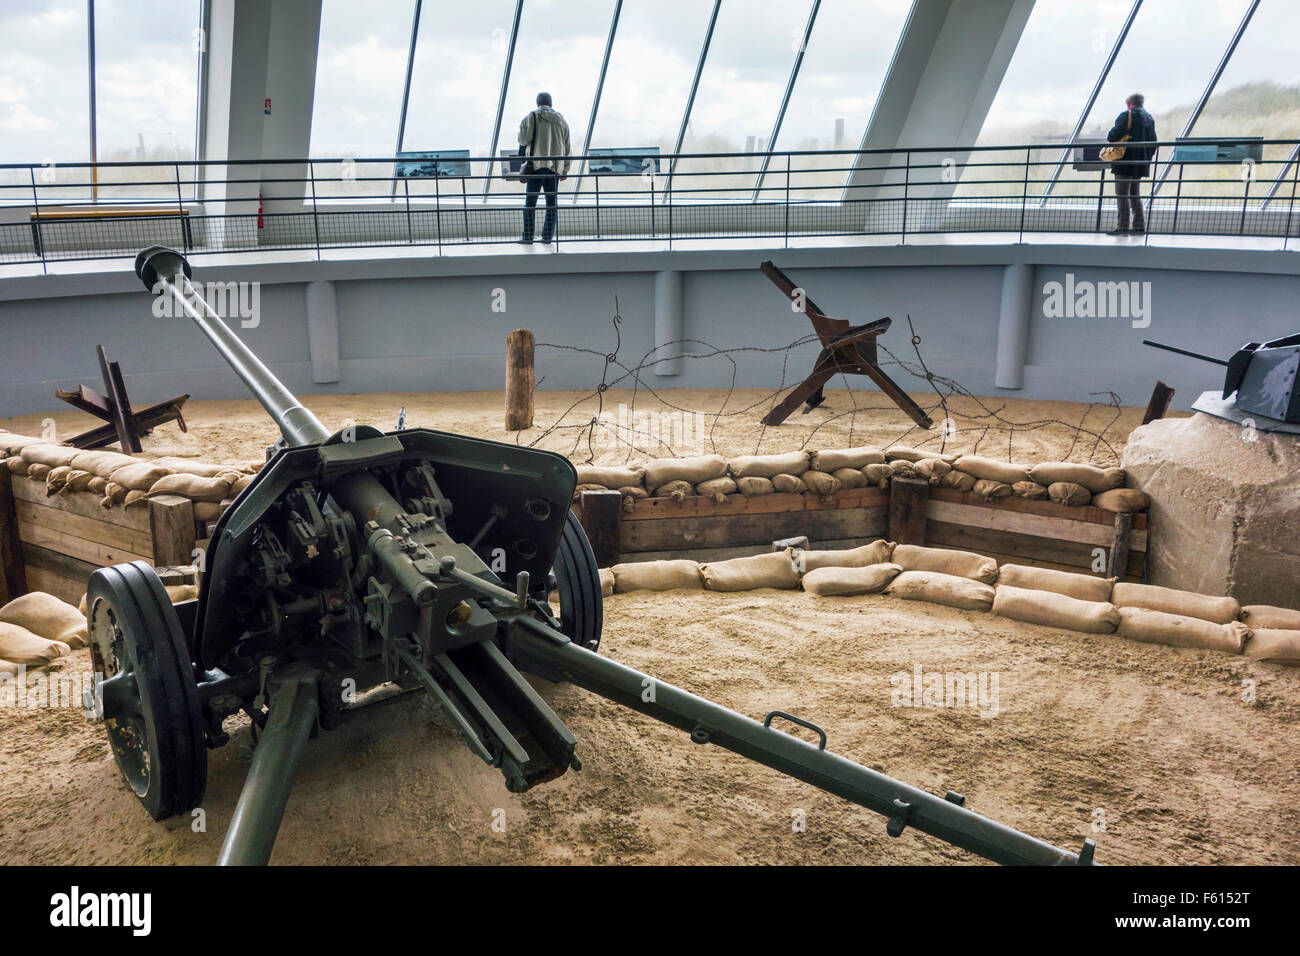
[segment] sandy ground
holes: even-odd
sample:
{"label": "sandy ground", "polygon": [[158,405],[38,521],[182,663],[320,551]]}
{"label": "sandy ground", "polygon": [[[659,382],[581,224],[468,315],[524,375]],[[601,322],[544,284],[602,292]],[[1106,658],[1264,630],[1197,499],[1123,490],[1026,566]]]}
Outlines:
{"label": "sandy ground", "polygon": [[[1206,651],[1180,650],[1009,622],[992,616],[881,597],[820,599],[798,592],[766,591],[730,595],[693,592],[621,594],[607,600],[603,653],[753,716],[778,708],[805,716],[828,730],[830,749],[939,795],[949,788],[965,794],[970,808],[1072,850],[1092,835],[1102,862],[1190,864],[1300,863],[1300,672]],[[520,796],[508,794],[499,774],[470,755],[442,715],[421,696],[380,709],[309,744],[275,853],[274,863],[967,863],[973,857],[912,830],[896,840],[885,836],[883,819],[852,805],[568,686],[545,684],[543,694],[579,738],[583,769]],[[193,832],[190,817],[155,824],[124,787],[100,729],[71,709],[18,710],[0,707],[0,861],[47,863],[209,863],[214,861],[245,773],[250,744],[244,731],[211,757],[204,833]],[[894,707],[890,675],[923,671],[982,671],[998,675],[997,709]],[[806,831],[791,832],[794,811],[805,813]],[[1246,680],[1254,681],[1255,703],[1241,700]],[[79,651],[68,667],[87,667],[87,652]]]}
{"label": "sandy ground", "polygon": [[[542,447],[568,454],[576,461],[607,463],[716,452],[731,455],[875,444],[900,444],[960,452],[973,450],[1000,459],[1032,462],[1063,459],[1116,465],[1128,433],[1141,421],[1142,409],[1078,403],[954,396],[942,408],[935,393],[912,395],[935,421],[935,428],[924,432],[878,392],[828,390],[826,403],[806,415],[796,411],[783,427],[765,428],[759,422],[778,394],[751,388],[730,393],[719,390],[665,390],[654,394],[611,389],[598,398],[585,391],[538,391],[534,427],[519,433],[505,431],[502,392],[432,393],[303,396],[302,401],[332,430],[353,423],[393,429],[401,407],[407,408],[407,427],[426,427]],[[144,439],[145,453],[230,461],[261,458],[278,433],[257,403],[251,400],[190,402],[185,406],[188,434],[168,423]],[[0,429],[40,435],[44,418],[52,419],[57,435],[66,437],[100,423],[72,409],[0,420]]]}
{"label": "sandy ground", "polygon": [[[1015,623],[983,614],[885,598],[818,599],[800,592],[761,591],[735,595],[694,592],[619,595],[607,600],[603,653],[755,717],[782,708],[825,726],[833,750],[935,793],[956,789],[979,812],[1073,850],[1092,835],[1101,861],[1111,863],[1300,863],[1300,672],[1210,652],[1181,650]],[[579,738],[584,769],[518,797],[463,747],[443,715],[421,696],[373,712],[309,745],[276,851],[275,863],[970,863],[971,856],[913,831],[891,840],[877,816],[573,688],[546,684],[542,692]],[[246,731],[211,756],[203,833],[189,817],[154,824],[121,782],[102,731],[74,708],[0,709],[0,861],[47,863],[209,863],[214,860],[245,774],[251,746]],[[947,447],[1030,461],[1061,457],[1111,463],[1141,410],[1098,408],[1064,403],[985,400],[996,420],[975,400],[962,398],[949,407],[957,430]],[[756,427],[757,411],[708,421],[712,437],[673,450],[739,453],[924,440],[898,411],[843,413],[872,394],[833,392],[824,407],[777,430]],[[500,393],[310,397],[305,402],[334,428],[353,420],[390,426],[405,405],[409,423],[502,439]],[[166,426],[147,439],[148,452],[230,460],[258,457],[275,434],[255,404],[246,402],[192,402],[188,435]],[[998,677],[997,716],[969,707],[893,707],[891,674],[924,671],[988,672]],[[595,411],[591,402],[563,416],[580,394],[544,392],[538,395],[538,425],[581,424]],[[674,392],[658,405],[639,395],[637,411],[717,410],[724,393]],[[581,433],[538,428],[520,438],[570,453]],[[594,448],[603,463],[629,458],[627,446],[608,439]],[[55,413],[60,435],[85,426],[83,415]],[[763,392],[731,395],[737,407],[771,400]],[[18,432],[38,427],[37,416],[0,422]],[[604,406],[615,413],[631,394],[607,391]],[[63,667],[87,670],[88,652],[79,651]],[[803,810],[807,829],[793,833],[792,813]],[[1079,423],[1105,439],[1078,434]]]}

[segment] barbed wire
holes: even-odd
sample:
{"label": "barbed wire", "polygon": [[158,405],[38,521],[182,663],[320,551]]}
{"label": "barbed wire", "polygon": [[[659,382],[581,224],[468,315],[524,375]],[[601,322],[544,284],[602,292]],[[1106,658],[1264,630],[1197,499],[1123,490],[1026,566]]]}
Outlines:
{"label": "barbed wire", "polygon": [[[650,457],[678,457],[678,453],[662,435],[655,436],[650,447],[642,447],[641,440],[650,436],[636,428],[605,416],[604,393],[613,388],[631,389],[625,421],[634,423],[636,402],[643,391],[667,409],[708,420],[707,447],[717,453],[716,431],[722,420],[771,410],[786,391],[790,356],[794,350],[819,341],[815,333],[804,335],[781,347],[739,346],[723,348],[701,339],[683,338],[655,345],[630,364],[622,359],[622,321],[617,296],[613,315],[614,349],[606,351],[583,345],[537,342],[536,348],[589,356],[602,362],[599,384],[584,392],[526,444],[533,448],[555,436],[574,435],[568,456],[576,460],[585,442],[588,464],[596,459],[598,433],[626,449],[625,462],[638,454]],[[895,368],[925,383],[935,396],[929,403],[917,403],[930,418],[940,415],[939,430],[922,438],[917,433],[925,431],[913,422],[882,446],[888,448],[910,439],[911,446],[922,450],[937,443],[936,453],[943,453],[955,435],[979,429],[970,449],[974,453],[990,436],[1007,434],[1007,460],[1013,460],[1015,435],[1051,428],[1065,428],[1070,435],[1069,449],[1063,457],[1067,461],[1081,443],[1091,441],[1088,461],[1094,461],[1100,448],[1118,463],[1119,454],[1106,436],[1122,415],[1121,397],[1112,391],[1089,392],[1089,402],[1077,423],[1051,417],[1018,422],[1007,416],[1007,403],[994,407],[952,378],[932,372],[921,350],[922,339],[908,314],[907,319],[915,362],[903,359],[877,340],[877,348],[889,358],[876,364],[881,368]],[[676,390],[657,388],[642,375],[668,361],[686,362],[723,359],[730,368],[724,396],[716,411],[688,407],[667,395]],[[747,404],[729,408],[737,390],[738,355],[782,355],[779,384]],[[852,447],[859,415],[901,411],[890,399],[877,403],[860,401],[861,396],[884,393],[853,388],[847,375],[840,374],[852,407],[821,420],[804,435],[798,449],[805,450],[819,433],[848,417],[848,446]],[[1114,412],[1098,431],[1084,425],[1098,408],[1110,408]],[[569,421],[577,408],[595,399],[596,412],[580,421]],[[974,405],[977,411],[954,412],[949,405],[954,396]],[[759,421],[753,452],[758,453],[769,426]],[[957,418],[973,423],[956,429]],[[516,444],[523,443],[524,432],[516,434]]]}

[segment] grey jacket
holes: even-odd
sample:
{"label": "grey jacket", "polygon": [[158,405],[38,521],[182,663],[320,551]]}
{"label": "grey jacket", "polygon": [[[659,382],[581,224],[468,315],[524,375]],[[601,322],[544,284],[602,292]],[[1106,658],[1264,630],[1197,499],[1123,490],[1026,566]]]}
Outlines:
{"label": "grey jacket", "polygon": [[533,167],[544,167],[555,170],[560,176],[567,176],[570,166],[570,159],[555,160],[544,157],[567,156],[572,153],[569,127],[563,116],[552,108],[543,106],[528,113],[520,124],[518,138],[519,146],[527,148],[526,155],[540,157],[531,161]]}

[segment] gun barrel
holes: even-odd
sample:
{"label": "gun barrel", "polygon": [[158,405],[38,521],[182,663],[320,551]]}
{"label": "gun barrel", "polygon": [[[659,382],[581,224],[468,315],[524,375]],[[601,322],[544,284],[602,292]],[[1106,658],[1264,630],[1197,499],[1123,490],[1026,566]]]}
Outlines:
{"label": "gun barrel", "polygon": [[1169,345],[1160,343],[1150,340],[1143,340],[1142,344],[1148,346],[1193,358],[1210,363],[1222,366],[1228,366],[1228,362],[1215,357]]}
{"label": "gun barrel", "polygon": [[191,282],[192,270],[186,258],[174,250],[159,245],[140,252],[135,265],[137,274],[151,292],[171,295],[206,336],[276,423],[289,445],[302,445],[322,442],[330,436],[327,429],[232,331],[203,298]]}

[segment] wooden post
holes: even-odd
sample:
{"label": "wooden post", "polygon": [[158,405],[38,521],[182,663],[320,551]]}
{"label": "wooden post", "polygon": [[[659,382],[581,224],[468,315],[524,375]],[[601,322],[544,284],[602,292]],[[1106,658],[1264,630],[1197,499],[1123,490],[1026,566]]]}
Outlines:
{"label": "wooden post", "polygon": [[532,427],[534,415],[534,392],[535,382],[534,363],[535,341],[533,333],[525,329],[517,329],[508,334],[507,341],[507,358],[505,404],[505,428],[511,432]]}
{"label": "wooden post", "polygon": [[148,500],[154,564],[166,566],[188,565],[192,563],[196,537],[196,530],[193,503],[190,499],[176,495],[159,495]]}
{"label": "wooden post", "polygon": [[927,481],[894,477],[890,482],[889,515],[889,539],[899,544],[923,545],[925,541],[926,515],[930,487]]}
{"label": "wooden post", "polygon": [[0,463],[0,606],[26,593],[27,589],[25,566],[12,490],[12,476]]}
{"label": "wooden post", "polygon": [[598,567],[606,568],[618,563],[620,559],[620,527],[622,507],[622,496],[617,490],[583,491],[580,500],[580,520],[595,555]]}
{"label": "wooden post", "polygon": [[1144,425],[1164,417],[1167,413],[1174,395],[1174,389],[1163,382],[1158,380],[1154,388],[1144,415],[1142,423]]}
{"label": "wooden post", "polygon": [[1115,529],[1108,566],[1108,576],[1115,577],[1122,582],[1126,576],[1130,550],[1132,530],[1132,513],[1117,513],[1114,524]]}

